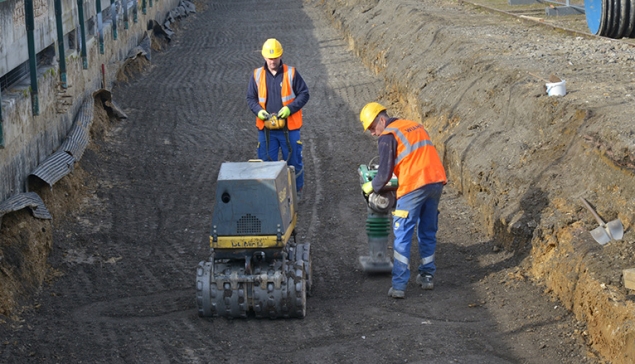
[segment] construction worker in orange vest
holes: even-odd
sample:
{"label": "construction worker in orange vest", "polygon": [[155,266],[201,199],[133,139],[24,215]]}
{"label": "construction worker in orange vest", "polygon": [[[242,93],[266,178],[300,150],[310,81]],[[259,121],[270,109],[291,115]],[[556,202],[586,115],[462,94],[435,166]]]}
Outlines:
{"label": "construction worker in orange vest", "polygon": [[[302,153],[302,143],[300,133],[302,125],[302,109],[309,99],[309,93],[307,85],[296,69],[283,63],[281,57],[283,53],[282,45],[278,40],[271,38],[264,43],[261,52],[265,62],[262,67],[255,69],[249,83],[247,93],[247,101],[250,108],[256,116],[256,126],[259,130],[257,152],[258,158],[267,161],[278,161],[279,150],[284,160],[295,168],[297,196],[301,198],[304,181]],[[274,112],[279,121],[271,122]]]}
{"label": "construction worker in orange vest", "polygon": [[424,289],[434,289],[433,278],[436,271],[435,257],[436,243],[436,235],[438,228],[438,207],[443,187],[447,182],[446,173],[438,154],[422,124],[411,121],[389,117],[384,106],[374,101],[365,105],[359,114],[364,130],[369,130],[373,136],[378,136],[379,164],[377,174],[373,180],[364,184],[361,189],[368,195],[374,192],[380,192],[389,181],[394,173],[398,180],[398,188],[396,192],[397,202],[393,215],[394,249],[394,259],[392,275],[392,285],[388,292],[389,297],[404,298],[406,287],[410,277],[409,263],[412,237],[416,228],[420,259],[416,283]]}

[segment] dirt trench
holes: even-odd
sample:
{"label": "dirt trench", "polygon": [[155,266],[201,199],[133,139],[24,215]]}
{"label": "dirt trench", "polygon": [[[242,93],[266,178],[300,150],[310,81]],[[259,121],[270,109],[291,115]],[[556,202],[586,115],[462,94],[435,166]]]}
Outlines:
{"label": "dirt trench", "polygon": [[[555,296],[582,321],[589,324],[590,345],[610,362],[629,363],[635,360],[635,330],[633,293],[623,287],[622,269],[635,267],[632,226],[635,216],[633,172],[634,148],[632,143],[633,127],[632,46],[588,36],[583,37],[506,18],[469,5],[437,1],[427,2],[349,1],[327,0],[319,2],[336,26],[345,33],[351,48],[390,86],[383,98],[397,107],[403,115],[422,121],[444,153],[444,160],[454,185],[479,212],[480,221],[504,248],[522,257],[532,278],[544,285],[547,293]],[[627,231],[624,239],[601,248],[586,231],[597,227],[597,223],[579,201],[579,196],[590,200],[606,221],[619,218]],[[568,82],[569,94],[564,98],[548,97],[543,86],[553,72]]]}
{"label": "dirt trench", "polygon": [[[589,65],[578,64],[575,51],[557,50],[576,62],[573,70],[567,61],[540,63],[535,58],[560,42],[562,35],[481,12],[454,3],[402,1],[309,1],[261,2],[217,0],[183,23],[173,41],[137,77],[130,73],[112,91],[130,119],[113,123],[97,108],[93,140],[78,168],[43,197],[55,219],[37,226],[26,213],[16,214],[16,225],[3,218],[3,230],[41,232],[39,262],[50,251],[46,269],[40,264],[30,288],[19,293],[27,298],[0,329],[4,342],[0,355],[4,362],[242,362],[246,360],[317,363],[366,362],[575,363],[605,361],[619,363],[632,357],[631,296],[620,287],[619,269],[632,263],[630,228],[623,242],[599,248],[586,233],[594,221],[576,201],[582,192],[609,219],[619,215],[627,228],[632,224],[628,139],[629,90],[615,81],[626,76],[631,63],[604,64],[589,55]],[[286,62],[296,66],[309,83],[312,98],[306,108],[305,163],[308,179],[299,219],[299,236],[313,243],[316,285],[306,319],[301,321],[207,320],[197,317],[194,299],[194,266],[207,255],[206,240],[212,211],[215,176],[222,161],[250,159],[254,153],[253,115],[245,109],[244,93],[249,72],[261,62],[258,53],[263,31],[284,41]],[[451,179],[442,200],[438,255],[439,271],[436,290],[423,294],[410,282],[405,301],[386,298],[389,277],[364,275],[356,260],[367,251],[363,226],[365,208],[357,184],[356,167],[376,154],[373,139],[362,134],[356,118],[360,108],[371,99],[386,103],[393,114],[423,121],[442,154]],[[546,97],[543,81],[536,77],[554,72],[570,81],[566,98]],[[568,39],[568,48],[610,49],[603,41],[580,47],[584,40]],[[288,344],[285,350],[262,353],[274,336]],[[276,17],[281,7],[292,24],[285,28],[266,20]],[[326,14],[341,33],[333,31],[323,18]],[[574,75],[596,76],[579,82]],[[19,241],[33,241],[24,234]]]}

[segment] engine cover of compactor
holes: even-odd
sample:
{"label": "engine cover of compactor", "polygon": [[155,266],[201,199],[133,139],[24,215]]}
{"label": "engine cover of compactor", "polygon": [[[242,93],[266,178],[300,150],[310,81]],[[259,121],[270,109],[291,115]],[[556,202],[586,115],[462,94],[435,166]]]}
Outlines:
{"label": "engine cover of compactor", "polygon": [[284,161],[278,162],[245,162],[223,163],[218,176],[215,204],[210,237],[211,247],[216,249],[281,248],[288,239],[295,225],[295,176]]}
{"label": "engine cover of compactor", "polygon": [[210,240],[211,253],[208,260],[200,262],[197,271],[197,303],[200,316],[248,317],[251,312],[257,317],[279,318],[304,317],[306,312],[306,297],[312,287],[310,249],[310,243],[296,243],[297,201],[294,169],[282,161],[276,162],[253,161],[249,162],[227,162],[222,164],[218,177]]}

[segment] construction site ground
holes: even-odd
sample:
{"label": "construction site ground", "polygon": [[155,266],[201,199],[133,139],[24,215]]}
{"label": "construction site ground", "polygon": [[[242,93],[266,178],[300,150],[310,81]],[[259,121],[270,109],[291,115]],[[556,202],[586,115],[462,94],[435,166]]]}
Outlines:
{"label": "construction site ground", "polygon": [[[579,16],[562,20],[562,29],[544,25],[559,20],[513,16],[505,4],[460,2],[448,0],[212,0],[197,3],[197,13],[180,20],[170,43],[156,41],[151,63],[142,57],[120,69],[112,87],[113,99],[129,117],[116,120],[97,100],[90,145],[72,173],[54,185],[35,187],[54,216],[52,221],[36,220],[25,210],[3,216],[1,229],[0,292],[0,361],[7,363],[408,363],[632,363],[635,359],[634,295],[622,285],[622,269],[635,267],[632,226],[634,220],[634,78],[635,52],[629,43],[586,35]],[[270,36],[282,41],[285,63],[296,66],[310,88],[311,98],[304,109],[303,148],[306,184],[299,211],[298,239],[312,244],[314,286],[305,319],[277,320],[199,318],[195,300],[195,270],[199,261],[207,259],[216,180],[221,163],[255,158],[257,138],[254,116],[248,109],[244,95],[253,69],[262,65],[260,46]],[[357,258],[368,253],[365,229],[366,208],[356,170],[376,155],[376,140],[361,129],[357,113],[369,100],[385,103],[391,114],[423,122],[445,162],[449,179],[441,201],[434,291],[421,291],[412,278],[403,301],[387,297],[391,276],[363,273]],[[600,247],[588,232],[599,225],[578,198],[585,197],[606,221],[620,218],[626,231],[624,239]],[[550,76],[566,80],[567,96],[550,98],[544,88]],[[416,271],[418,252],[414,243],[410,270]]]}

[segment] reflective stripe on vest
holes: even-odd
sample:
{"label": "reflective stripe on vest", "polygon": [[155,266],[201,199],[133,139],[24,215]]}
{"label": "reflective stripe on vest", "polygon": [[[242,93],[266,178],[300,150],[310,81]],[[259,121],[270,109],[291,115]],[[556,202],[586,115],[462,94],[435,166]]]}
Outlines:
{"label": "reflective stripe on vest", "polygon": [[265,109],[266,97],[267,90],[266,89],[266,84],[264,88],[264,94],[261,90],[259,83],[261,79],[261,76],[264,72],[264,67],[262,67],[257,69],[254,72],[254,81],[255,79],[257,86],[258,84],[258,101],[262,108]]}
{"label": "reflective stripe on vest", "polygon": [[[283,64],[283,77],[281,91],[281,98],[283,106],[287,106],[295,100],[296,96],[292,86],[295,74],[295,68]],[[267,90],[266,79],[266,72],[263,66],[254,70],[254,77],[258,90],[258,101],[261,107],[266,110]],[[289,130],[299,129],[302,125],[302,109],[290,115],[287,119],[287,126]],[[262,130],[265,122],[256,117],[256,125],[258,129]],[[280,110],[267,110],[269,112],[277,112]]]}
{"label": "reflective stripe on vest", "polygon": [[[285,106],[292,102],[296,97],[292,87],[295,73],[295,69],[292,67],[288,67],[285,65],[286,72],[285,72],[288,83],[284,81],[284,76],[283,78],[283,82],[282,101]],[[284,91],[285,86],[288,86],[288,92]]]}
{"label": "reflective stripe on vest", "polygon": [[439,182],[446,183],[447,179],[444,168],[436,150],[433,145],[423,125],[407,120],[399,119],[394,121],[385,128],[382,135],[393,134],[397,142],[397,155],[395,158],[395,163],[394,172],[399,181],[399,186],[397,192],[397,198],[398,198],[425,185]]}

